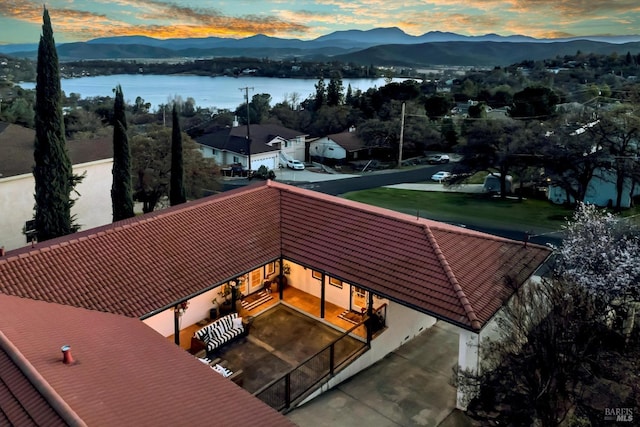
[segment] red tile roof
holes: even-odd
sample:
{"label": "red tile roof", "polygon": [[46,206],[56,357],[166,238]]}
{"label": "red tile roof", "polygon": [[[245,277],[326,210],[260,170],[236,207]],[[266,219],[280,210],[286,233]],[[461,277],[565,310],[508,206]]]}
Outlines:
{"label": "red tile roof", "polygon": [[521,283],[535,271],[550,252],[544,247],[507,240],[457,227],[414,217],[274,182],[251,186],[140,217],[43,243],[36,247],[13,251],[0,260],[0,292],[134,317],[145,317],[281,256],[325,272],[331,275],[475,331],[486,323],[512,291],[507,282]]}
{"label": "red tile roof", "polygon": [[[79,421],[91,426],[193,425],[240,426],[293,426],[291,422],[238,386],[218,374],[138,320],[116,315],[22,298],[0,295],[0,331],[2,335],[0,357],[0,424],[4,425],[2,415],[18,421],[12,425],[71,425]],[[69,365],[62,363],[62,345],[70,345],[74,363]],[[18,395],[7,401],[2,394],[9,388]],[[8,361],[6,354],[11,354],[19,363]]]}
{"label": "red tile roof", "polygon": [[10,350],[4,350],[3,345],[5,338],[0,339],[0,426],[67,426],[68,424],[53,408],[42,394],[12,358],[15,353]]}
{"label": "red tile roof", "polygon": [[471,230],[317,193],[311,197],[309,191],[277,184],[271,185],[283,189],[282,206],[282,253],[285,258],[322,270],[341,280],[368,288],[372,291],[472,330],[480,329],[493,315],[513,292],[513,284],[521,284],[530,277],[551,252],[545,247],[509,240]]}
{"label": "red tile roof", "polygon": [[170,307],[178,300],[202,292],[246,271],[280,256],[280,220],[277,189],[262,186],[227,192],[221,195],[93,229],[10,252],[0,260],[0,292],[20,296],[135,317],[142,317]]}

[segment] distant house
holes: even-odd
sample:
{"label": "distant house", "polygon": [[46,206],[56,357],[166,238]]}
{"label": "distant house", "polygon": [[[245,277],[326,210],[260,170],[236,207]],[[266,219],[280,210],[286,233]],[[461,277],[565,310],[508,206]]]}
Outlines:
{"label": "distant house", "polygon": [[[0,123],[0,207],[0,247],[10,250],[27,245],[29,242],[23,231],[34,215],[34,196],[35,182],[32,171],[34,165],[33,148],[35,133],[32,129],[6,123]],[[66,144],[74,173],[86,176],[76,189],[79,194],[71,212],[82,230],[110,223],[112,219],[111,195],[113,155],[111,137],[106,137],[93,140],[69,140]]]}
{"label": "distant house", "polygon": [[[593,175],[587,186],[583,202],[603,207],[611,205],[615,205],[618,195],[616,183],[617,179],[617,175],[616,170],[612,167],[598,167],[593,171]],[[634,182],[630,176],[624,179],[620,204],[620,208],[628,208],[631,206],[633,197],[640,195],[640,185]],[[548,188],[548,199],[556,204],[575,203],[575,200],[566,189],[559,185],[551,183]],[[590,128],[594,127],[598,122],[598,120],[584,124],[568,134],[568,138],[584,134]],[[616,160],[611,158],[612,162]]]}
{"label": "distant house", "polygon": [[[282,156],[287,156],[294,159],[305,160],[305,146],[306,134],[279,125],[264,125],[252,124],[248,130],[246,126],[238,126],[236,121],[233,127],[213,130],[194,139],[199,146],[204,158],[213,158],[223,169],[232,165],[240,165],[246,169],[256,170],[261,166],[265,166],[271,170],[276,169],[280,166]],[[252,143],[249,145],[247,139],[248,133]],[[250,167],[248,166],[250,152],[251,163]]]}
{"label": "distant house", "polygon": [[355,128],[353,127],[346,131],[319,138],[309,144],[309,156],[312,161],[316,161],[325,164],[343,164],[352,161],[382,157],[386,154],[387,150],[386,148],[368,146],[357,134]]}
{"label": "distant house", "polygon": [[[587,187],[583,202],[603,207],[615,204],[617,198],[616,179],[616,174],[615,170],[603,168],[599,168],[594,171],[594,174]],[[633,197],[640,195],[640,185],[634,185],[631,178],[627,178],[624,182],[620,208],[630,208]],[[548,199],[554,203],[559,204],[563,204],[568,202],[572,204],[576,202],[572,196],[568,195],[566,190],[560,186],[551,184],[548,188]]]}
{"label": "distant house", "polygon": [[357,160],[368,150],[364,142],[356,135],[355,128],[351,128],[347,131],[329,135],[318,139],[311,143],[309,147],[309,155],[311,159],[325,164],[325,160],[329,160],[329,163],[343,163],[353,160]]}

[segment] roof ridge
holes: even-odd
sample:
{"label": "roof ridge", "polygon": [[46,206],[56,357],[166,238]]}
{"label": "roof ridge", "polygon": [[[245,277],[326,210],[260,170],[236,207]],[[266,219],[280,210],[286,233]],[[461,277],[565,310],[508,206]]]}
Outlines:
{"label": "roof ridge", "polygon": [[248,193],[261,190],[269,185],[262,183],[247,186],[215,195],[208,198],[202,198],[171,207],[96,227],[63,236],[43,242],[36,243],[34,246],[26,246],[7,252],[4,257],[0,257],[0,264],[14,260],[18,258],[26,258],[38,253],[47,252],[61,247],[102,236],[120,232],[123,230],[138,226],[170,216],[177,212],[184,212],[195,209],[199,206],[211,203],[212,197],[217,201],[232,198],[239,193]]}
{"label": "roof ridge", "polygon": [[457,280],[453,271],[432,232],[430,228],[426,223],[423,226],[425,233],[431,244],[438,259],[441,264],[450,283],[470,322],[472,327],[478,331],[481,327],[481,323],[474,309],[464,291]]}
{"label": "roof ridge", "polygon": [[57,414],[70,426],[88,426],[84,421],[54,389],[29,361],[1,330],[0,332],[0,347],[7,355],[32,385],[42,396]]}

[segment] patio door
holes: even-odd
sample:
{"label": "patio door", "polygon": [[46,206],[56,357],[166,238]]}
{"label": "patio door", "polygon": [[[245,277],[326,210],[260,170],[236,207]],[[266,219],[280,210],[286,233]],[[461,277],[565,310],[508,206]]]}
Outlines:
{"label": "patio door", "polygon": [[249,288],[248,293],[250,294],[258,290],[262,289],[263,285],[263,268],[259,268],[254,270],[249,273],[249,284],[248,282]]}
{"label": "patio door", "polygon": [[368,295],[368,291],[361,288],[355,286],[351,286],[351,310],[361,312],[367,308]]}

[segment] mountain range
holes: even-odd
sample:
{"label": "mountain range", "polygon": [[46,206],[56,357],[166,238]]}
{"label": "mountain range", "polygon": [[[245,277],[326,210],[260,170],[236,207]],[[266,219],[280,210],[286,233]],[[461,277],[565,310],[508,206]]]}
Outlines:
{"label": "mountain range", "polygon": [[[158,39],[142,36],[105,37],[87,41],[59,44],[58,53],[61,61],[97,59],[158,59],[179,58],[246,57],[279,59],[322,60],[335,60],[365,64],[409,66],[449,65],[507,65],[527,59],[535,60],[573,54],[577,51],[607,54],[630,52],[634,54],[640,53],[640,36],[602,36],[556,39],[538,39],[522,35],[504,36],[489,34],[481,36],[467,36],[448,32],[432,31],[419,36],[408,35],[397,27],[366,30],[351,30],[334,32],[312,40],[286,39],[259,35],[238,39],[213,37]],[[0,45],[0,53],[21,57],[36,58],[37,44],[27,45]]]}

